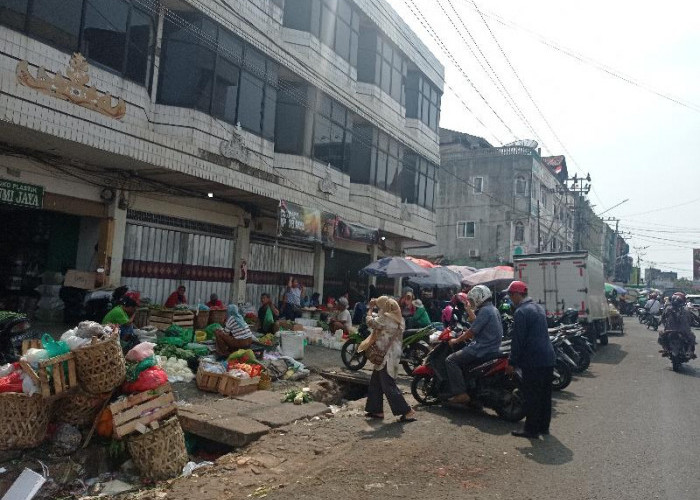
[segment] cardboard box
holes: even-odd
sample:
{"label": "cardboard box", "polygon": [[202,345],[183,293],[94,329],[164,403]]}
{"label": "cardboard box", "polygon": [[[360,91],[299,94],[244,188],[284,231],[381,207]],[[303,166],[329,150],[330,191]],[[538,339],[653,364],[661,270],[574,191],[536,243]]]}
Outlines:
{"label": "cardboard box", "polygon": [[87,290],[91,290],[95,288],[97,276],[97,272],[87,272],[75,270],[68,270],[66,273],[63,285],[67,287],[73,287]]}

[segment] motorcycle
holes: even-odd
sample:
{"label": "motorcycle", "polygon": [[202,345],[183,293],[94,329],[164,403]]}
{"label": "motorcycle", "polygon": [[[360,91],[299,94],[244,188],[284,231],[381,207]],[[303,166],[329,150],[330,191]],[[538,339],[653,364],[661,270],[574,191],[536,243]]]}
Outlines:
{"label": "motorcycle", "polygon": [[[430,350],[427,341],[436,330],[431,326],[420,329],[411,329],[404,331],[402,344],[403,348],[400,362],[406,374],[411,375],[415,368],[419,367]],[[364,353],[357,351],[358,345],[372,333],[365,323],[358,328],[357,332],[350,334],[348,339],[343,345],[341,349],[341,358],[345,366],[352,371],[356,371],[362,369],[368,361]]]}
{"label": "motorcycle", "polygon": [[655,331],[657,331],[662,322],[662,315],[660,314],[650,314],[649,312],[647,319],[645,323],[647,325],[647,329],[651,328]]}
{"label": "motorcycle", "polygon": [[[567,387],[571,383],[573,376],[573,370],[578,368],[578,364],[565,351],[563,347],[565,344],[565,338],[561,333],[550,337],[556,356],[555,361],[552,385],[552,389],[557,391],[562,390]],[[511,340],[502,341],[501,350],[504,353],[509,354],[511,349]]]}
{"label": "motorcycle", "polygon": [[11,363],[18,361],[21,355],[21,345],[23,340],[31,336],[29,319],[24,314],[16,313],[0,312],[0,364]]}
{"label": "motorcycle", "polygon": [[[508,363],[508,353],[499,352],[481,359],[474,365],[466,367],[463,371],[468,393],[473,402],[493,409],[503,419],[512,422],[519,422],[525,415],[524,400],[521,389],[522,379],[517,371],[511,375],[505,374]],[[411,393],[418,402],[424,405],[435,405],[445,401],[445,396],[449,391],[445,360],[454,350],[449,343],[452,337],[451,329],[447,329],[439,336],[438,341],[430,351],[421,365],[413,371],[413,379],[411,385]]]}
{"label": "motorcycle", "polygon": [[121,286],[113,290],[97,290],[87,293],[84,300],[84,317],[88,320],[100,323],[104,317],[121,299],[130,289],[126,286]]}
{"label": "motorcycle", "polygon": [[691,327],[699,328],[700,326],[700,311],[693,307],[689,307],[686,309],[690,312],[691,320]]}
{"label": "motorcycle", "polygon": [[669,348],[668,351],[662,354],[663,357],[669,357],[672,363],[672,370],[676,372],[680,371],[682,364],[691,360],[692,358],[689,352],[687,343],[680,332],[668,330],[663,335],[668,335],[667,344]]}

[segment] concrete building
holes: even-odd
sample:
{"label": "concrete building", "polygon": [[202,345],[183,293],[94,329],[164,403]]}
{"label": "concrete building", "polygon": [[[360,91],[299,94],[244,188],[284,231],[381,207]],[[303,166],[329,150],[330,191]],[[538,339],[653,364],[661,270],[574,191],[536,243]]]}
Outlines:
{"label": "concrete building", "polygon": [[445,129],[440,129],[441,166],[439,172],[439,188],[436,200],[437,245],[431,248],[414,250],[416,254],[442,258],[444,262],[482,267],[512,262],[512,255],[552,251],[569,251],[573,249],[573,196],[565,190],[559,179],[567,176],[565,159],[561,157],[546,163],[538,151],[526,145],[518,146],[493,147],[484,139]]}
{"label": "concrete building", "polygon": [[434,195],[439,158],[438,123],[444,68],[384,0],[231,0],[223,3],[200,0],[64,0],[59,10],[52,0],[0,1],[0,216],[12,222],[0,250],[0,285],[5,295],[19,296],[36,285],[42,272],[74,269],[99,272],[98,282],[126,284],[159,303],[180,283],[186,284],[190,301],[206,300],[212,291],[238,302],[257,302],[262,290],[278,295],[290,274],[299,278],[309,291],[334,293],[365,288],[356,271],[381,254],[399,254],[409,247],[435,244]]}
{"label": "concrete building", "polygon": [[663,290],[673,288],[678,278],[677,272],[667,271],[663,271],[660,269],[651,267],[646,269],[644,273],[645,283],[649,288],[657,288]]}

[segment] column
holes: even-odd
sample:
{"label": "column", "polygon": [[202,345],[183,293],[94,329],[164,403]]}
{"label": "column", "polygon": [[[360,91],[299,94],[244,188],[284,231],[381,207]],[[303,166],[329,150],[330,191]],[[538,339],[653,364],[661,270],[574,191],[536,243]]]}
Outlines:
{"label": "column", "polygon": [[323,300],[324,292],[325,266],[325,252],[321,244],[316,244],[314,248],[314,269],[313,273],[314,279],[314,291],[320,294],[321,300]]}
{"label": "column", "polygon": [[[370,263],[375,262],[378,258],[378,256],[379,248],[377,244],[372,244],[370,247]],[[370,276],[369,279],[369,284],[377,286],[376,285],[377,280],[376,276]]]}
{"label": "column", "polygon": [[250,259],[250,227],[240,226],[237,229],[237,239],[234,248],[234,255],[232,265],[234,272],[234,280],[232,287],[230,301],[233,303],[246,303],[246,285],[247,281],[243,275],[242,269],[247,269],[247,265]]}
{"label": "column", "polygon": [[127,210],[119,208],[119,203],[115,202],[109,208],[109,218],[103,220],[100,225],[100,231],[98,245],[98,267],[103,267],[108,274],[105,284],[111,286],[117,287],[121,285],[122,269],[126,230]]}

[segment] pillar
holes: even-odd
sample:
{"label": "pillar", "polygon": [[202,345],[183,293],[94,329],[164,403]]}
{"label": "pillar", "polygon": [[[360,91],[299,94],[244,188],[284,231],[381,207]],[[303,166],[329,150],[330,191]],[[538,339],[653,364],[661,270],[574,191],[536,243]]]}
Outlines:
{"label": "pillar", "polygon": [[[378,255],[379,249],[377,244],[374,244],[370,245],[370,263],[374,262],[378,259]],[[369,284],[377,286],[376,285],[377,280],[376,276],[370,276],[369,279]]]}
{"label": "pillar", "polygon": [[100,226],[98,245],[98,268],[104,268],[108,275],[104,285],[116,287],[121,286],[122,270],[126,229],[127,210],[119,208],[119,203],[115,202],[109,208],[108,218],[104,219]]}
{"label": "pillar", "polygon": [[321,300],[323,300],[324,292],[325,266],[325,252],[321,244],[316,244],[314,248],[314,269],[313,273],[314,279],[314,291],[320,294]]}
{"label": "pillar", "polygon": [[[230,302],[240,304],[246,302],[247,266],[250,259],[250,227],[239,226],[237,230],[237,239],[234,248],[234,255],[232,265],[234,272],[234,281],[232,285],[231,294],[229,298]],[[246,270],[246,276],[243,276],[242,269]]]}

